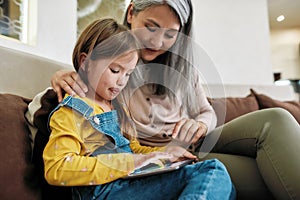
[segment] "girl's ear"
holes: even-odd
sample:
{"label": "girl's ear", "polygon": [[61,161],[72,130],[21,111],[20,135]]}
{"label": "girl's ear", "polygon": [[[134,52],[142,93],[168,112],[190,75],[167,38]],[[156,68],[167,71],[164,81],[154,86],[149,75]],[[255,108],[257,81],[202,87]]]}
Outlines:
{"label": "girl's ear", "polygon": [[81,53],[79,59],[79,65],[82,69],[83,70],[85,71],[86,66],[85,66],[84,62],[87,56],[87,54],[85,53]]}
{"label": "girl's ear", "polygon": [[128,24],[131,24],[132,23],[133,9],[133,3],[129,3],[131,4],[129,5],[127,11],[128,9],[127,16],[127,20]]}

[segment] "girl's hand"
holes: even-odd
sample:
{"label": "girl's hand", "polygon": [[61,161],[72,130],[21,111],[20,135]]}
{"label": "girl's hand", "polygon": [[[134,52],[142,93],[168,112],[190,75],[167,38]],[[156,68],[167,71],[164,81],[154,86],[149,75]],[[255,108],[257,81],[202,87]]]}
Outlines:
{"label": "girl's hand", "polygon": [[188,144],[193,144],[197,142],[200,138],[205,136],[208,129],[206,125],[202,122],[195,121],[194,119],[184,119],[176,123],[175,127],[172,134],[172,137],[177,139]]}
{"label": "girl's hand", "polygon": [[154,163],[163,165],[162,161],[161,160],[171,159],[174,157],[170,154],[161,152],[151,152],[153,153],[145,154],[133,154],[134,163],[135,169],[138,169],[147,165],[151,163]]}
{"label": "girl's hand", "polygon": [[193,159],[197,160],[197,156],[196,156],[189,152],[185,149],[183,147],[177,146],[168,146],[165,151],[167,153],[173,155],[173,158],[169,160],[171,160],[173,162],[183,159]]}
{"label": "girl's hand", "polygon": [[87,87],[84,83],[80,78],[78,74],[74,71],[71,71],[59,70],[52,76],[51,80],[51,84],[53,88],[57,94],[58,98],[58,101],[61,102],[63,98],[62,95],[62,90],[71,95],[75,95],[76,94],[80,96],[81,97],[85,97],[85,93],[88,91]]}

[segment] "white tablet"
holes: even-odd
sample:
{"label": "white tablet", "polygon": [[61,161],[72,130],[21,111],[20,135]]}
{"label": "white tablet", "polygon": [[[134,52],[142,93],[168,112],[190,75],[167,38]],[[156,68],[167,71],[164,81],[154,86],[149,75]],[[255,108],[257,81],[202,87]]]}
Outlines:
{"label": "white tablet", "polygon": [[172,163],[168,163],[163,166],[157,165],[159,164],[151,163],[141,168],[136,170],[128,175],[129,176],[124,177],[125,179],[130,178],[135,178],[140,177],[153,175],[163,173],[168,172],[179,169],[180,168],[186,165],[191,164],[196,161],[194,160],[189,159],[181,161]]}

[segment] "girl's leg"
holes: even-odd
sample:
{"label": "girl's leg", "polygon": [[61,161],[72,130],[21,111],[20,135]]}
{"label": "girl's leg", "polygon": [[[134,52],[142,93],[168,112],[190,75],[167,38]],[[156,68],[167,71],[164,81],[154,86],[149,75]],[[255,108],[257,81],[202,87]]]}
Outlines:
{"label": "girl's leg", "polygon": [[162,199],[166,200],[170,199],[198,199],[196,200],[207,199],[235,199],[235,191],[233,187],[229,176],[223,164],[216,159],[208,160],[191,165],[186,166],[178,170],[172,172],[140,178],[128,179],[120,179],[111,183],[95,187],[93,199],[111,199],[115,200],[120,199],[138,200],[143,199],[152,200],[158,200]]}
{"label": "girl's leg", "polygon": [[266,184],[276,198],[281,199],[300,199],[300,172],[299,174],[300,164],[299,154],[300,150],[300,126],[292,116],[292,115],[285,110],[278,108],[270,109],[257,111],[240,117],[214,130],[207,138],[208,141],[210,139],[215,140],[214,135],[218,134],[221,130],[220,138],[212,151],[219,153],[242,155],[255,158],[260,172]]}
{"label": "girl's leg", "polygon": [[[199,170],[195,170],[193,166],[188,166],[185,168],[191,168],[190,171],[195,171],[192,177],[190,177],[186,180],[188,183],[184,188],[178,199],[183,199],[188,200],[193,199],[202,200],[212,199],[210,200],[217,199],[223,199],[221,200],[229,199],[233,200],[236,196],[236,192],[234,187],[230,179],[230,177],[225,167],[221,162],[216,159],[204,161],[204,167],[199,165]],[[199,191],[197,192],[194,191]]]}

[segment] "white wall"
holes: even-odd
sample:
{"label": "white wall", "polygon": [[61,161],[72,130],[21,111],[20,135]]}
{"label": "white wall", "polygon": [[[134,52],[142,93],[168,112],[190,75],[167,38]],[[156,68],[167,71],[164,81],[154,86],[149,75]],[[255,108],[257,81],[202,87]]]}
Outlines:
{"label": "white wall", "polygon": [[299,29],[275,30],[271,30],[271,42],[272,58],[272,62],[274,71],[281,73],[281,79],[300,79],[300,29]]}
{"label": "white wall", "polygon": [[[224,83],[229,84],[272,84],[273,79],[270,50],[269,27],[268,23],[267,0],[192,0],[194,7],[194,22],[196,42],[204,48],[213,61]],[[215,83],[212,77],[207,83]]]}
{"label": "white wall", "polygon": [[15,40],[0,37],[0,46],[11,48],[26,52],[50,59],[58,61],[64,63],[71,64],[71,59],[72,51],[76,41],[77,19],[77,1],[73,1],[49,0],[37,0],[37,16],[38,14],[36,44],[33,46],[21,43]]}
{"label": "white wall", "polygon": [[[194,20],[196,40],[205,50],[212,59],[224,83],[229,84],[271,84],[273,80],[271,65],[269,38],[268,18],[267,11],[267,4],[266,0],[193,0],[195,16]],[[38,0],[38,29],[37,42],[36,46],[31,46],[0,38],[0,46],[4,46],[17,49],[61,62],[71,64],[71,53],[76,40],[76,14],[77,6],[76,1],[46,0]],[[208,83],[222,83],[212,75],[206,77]]]}

